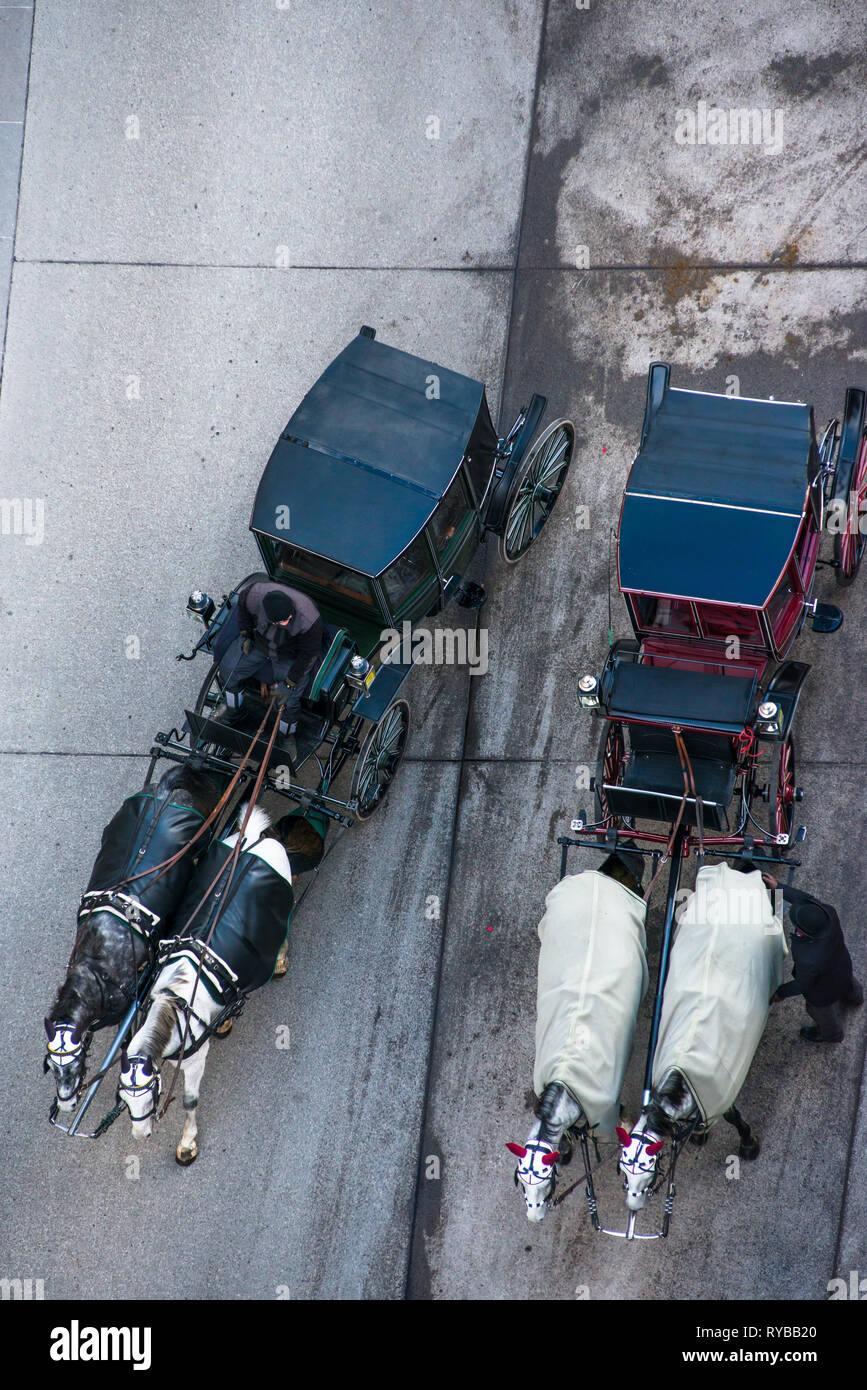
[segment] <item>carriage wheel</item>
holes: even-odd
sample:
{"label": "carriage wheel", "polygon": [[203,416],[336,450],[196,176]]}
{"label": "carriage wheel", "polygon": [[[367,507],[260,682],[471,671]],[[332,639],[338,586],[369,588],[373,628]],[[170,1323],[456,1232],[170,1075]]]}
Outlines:
{"label": "carriage wheel", "polygon": [[594,786],[595,790],[595,822],[603,821],[606,826],[620,825],[621,820],[613,815],[603,788],[604,783],[616,783],[620,776],[625,756],[625,744],[622,724],[618,722],[611,722],[603,729],[597,761],[597,769]]}
{"label": "carriage wheel", "polygon": [[[867,497],[867,434],[862,440],[856,464],[853,469],[847,497],[847,525],[844,533],[834,535],[834,556],[837,566],[835,571],[837,583],[844,588],[852,584],[859,570],[867,542],[867,535],[861,534],[862,505]],[[854,523],[855,533],[850,533],[849,526]]]}
{"label": "carriage wheel", "polygon": [[775,804],[772,827],[775,834],[788,834],[790,843],[786,846],[777,846],[777,852],[782,856],[788,854],[792,847],[792,835],[794,819],[794,804],[801,799],[801,790],[795,785],[796,770],[794,750],[791,735],[787,735],[780,748]]}
{"label": "carriage wheel", "polygon": [[376,811],[383,801],[403,755],[409,730],[409,704],[400,698],[391,704],[368,734],[357,757],[352,779],[350,799],[354,804],[354,814],[358,820],[366,820]]}
{"label": "carriage wheel", "polygon": [[574,447],[574,427],[569,420],[559,420],[551,424],[534,444],[520,470],[512,491],[503,532],[499,542],[499,553],[506,562],[513,564],[522,558],[549,518],[563,485],[571,460]]}
{"label": "carriage wheel", "polygon": [[[215,662],[210,668],[201,687],[194,706],[194,713],[208,718],[212,718],[217,707],[223,701],[223,694],[218,673],[218,666]],[[216,750],[216,746],[212,743],[198,745],[194,744],[192,729],[189,733],[191,747],[196,751],[205,753]]]}
{"label": "carriage wheel", "polygon": [[209,670],[199,691],[194,708],[196,714],[211,717],[217,706],[222,702],[223,696],[222,687],[219,680],[218,665],[214,663]]}

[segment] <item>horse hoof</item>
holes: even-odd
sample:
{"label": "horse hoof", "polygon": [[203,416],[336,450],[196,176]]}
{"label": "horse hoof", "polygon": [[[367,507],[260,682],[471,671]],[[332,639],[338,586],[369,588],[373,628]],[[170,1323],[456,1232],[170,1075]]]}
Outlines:
{"label": "horse hoof", "polygon": [[233,1027],[234,1020],[231,1017],[223,1022],[220,1026],[215,1029],[215,1036],[221,1037],[229,1034]]}
{"label": "horse hoof", "polygon": [[191,1148],[182,1148],[179,1144],[175,1155],[177,1163],[182,1166],[188,1166],[194,1162],[197,1157],[198,1151],[197,1143],[194,1140]]}
{"label": "horse hoof", "polygon": [[272,978],[282,978],[288,973],[288,959],[280,957],[278,960],[274,970]]}
{"label": "horse hoof", "polygon": [[709,1135],[708,1131],[703,1133],[697,1133],[690,1136],[689,1142],[696,1146],[703,1146],[707,1144],[709,1140]]}
{"label": "horse hoof", "polygon": [[754,1137],[749,1140],[741,1142],[738,1152],[740,1157],[746,1161],[752,1161],[758,1157],[760,1150],[760,1145],[757,1139]]}

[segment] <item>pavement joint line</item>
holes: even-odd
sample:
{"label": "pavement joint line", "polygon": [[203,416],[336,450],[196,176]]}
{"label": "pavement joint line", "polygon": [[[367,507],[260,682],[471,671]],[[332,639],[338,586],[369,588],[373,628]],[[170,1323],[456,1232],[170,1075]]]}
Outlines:
{"label": "pavement joint line", "polygon": [[[33,44],[33,31],[36,15],[32,16],[27,57],[27,69],[25,79],[25,92],[24,115],[22,121],[9,124],[19,124],[22,128],[21,148],[19,155],[15,197],[15,212],[14,233],[11,239],[13,243],[12,264],[4,314],[0,334],[0,400],[3,392],[5,356],[5,347],[8,329],[15,261],[14,246],[18,228],[18,215],[24,159],[24,134],[29,106],[30,86],[30,78]],[[32,6],[21,5],[8,7],[33,10]]]}
{"label": "pavement joint line", "polygon": [[[410,1217],[407,1238],[403,1294],[404,1301],[412,1298],[414,1253],[416,1248],[425,1141],[428,1126],[438,1040],[439,1014],[458,830],[461,818],[464,771],[468,765],[467,746],[475,685],[469,678],[461,754],[461,765],[457,781],[445,895],[445,903],[430,1020],[428,1054],[419,1123],[417,1161],[410,1206]],[[550,0],[544,0],[540,17],[536,66],[520,203],[517,218],[517,232],[508,308],[505,318],[505,338],[499,396],[499,413],[502,418],[515,312],[515,302],[529,178],[537,126],[539,95]],[[487,576],[488,555],[486,550],[483,566],[483,577]]]}
{"label": "pavement joint line", "polygon": [[199,263],[167,261],[34,257],[14,256],[15,265],[74,266],[97,268],[143,268],[172,269],[292,271],[410,273],[452,274],[457,273],[488,274],[514,274],[516,278],[526,274],[554,274],[587,275],[618,272],[660,274],[675,270],[722,273],[745,272],[777,273],[861,270],[867,269],[867,260],[839,260],[819,262],[798,262],[791,265],[761,262],[707,262],[687,260],[687,264],[663,263],[605,263],[583,268],[557,263],[520,266],[516,272],[512,264],[456,265],[400,264],[353,264],[295,263],[285,266],[276,266],[272,263],[228,262]]}

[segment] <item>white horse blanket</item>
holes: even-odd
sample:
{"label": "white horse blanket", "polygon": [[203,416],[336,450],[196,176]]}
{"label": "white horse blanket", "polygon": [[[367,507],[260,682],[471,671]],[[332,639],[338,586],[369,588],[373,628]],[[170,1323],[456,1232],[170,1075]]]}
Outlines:
{"label": "white horse blanket", "polygon": [[645,930],[646,903],[623,886],[599,871],[587,871],[563,878],[547,895],[545,913],[538,929],[541,945],[538,969],[536,1043],[534,1089],[539,1096],[552,1081],[564,1084],[583,1108],[589,1122],[607,1135],[618,1121],[620,1092],[631,1048],[639,1005],[648,983]]}
{"label": "white horse blanket", "polygon": [[707,1123],[715,1121],[735,1103],[766,1025],[770,998],[782,981],[787,950],[781,920],[774,915],[770,897],[759,872],[743,874],[723,864],[700,868],[695,887],[678,922],[664,994],[659,1038],[654,1059],[653,1084],[658,1084],[670,1068],[677,1068],[687,1081]]}

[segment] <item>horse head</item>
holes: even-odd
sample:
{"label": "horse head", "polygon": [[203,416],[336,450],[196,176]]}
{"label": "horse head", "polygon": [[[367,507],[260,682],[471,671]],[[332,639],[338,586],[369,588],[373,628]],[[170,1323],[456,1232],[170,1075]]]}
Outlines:
{"label": "horse head", "polygon": [[140,1139],[150,1138],[153,1127],[153,1121],[161,1091],[161,1076],[150,1055],[129,1056],[122,1050],[120,1077],[116,1099],[127,1106],[131,1117],[133,1137]]}
{"label": "horse head", "polygon": [[658,1172],[659,1155],[663,1147],[663,1141],[649,1131],[634,1131],[630,1133],[618,1126],[616,1132],[622,1149],[618,1165],[619,1171],[623,1174],[627,1208],[633,1211],[641,1210],[655,1186]]}
{"label": "horse head", "polygon": [[528,1221],[540,1222],[546,1214],[548,1203],[554,1191],[557,1173],[556,1164],[561,1154],[549,1144],[529,1139],[527,1145],[523,1146],[509,1141],[506,1146],[519,1160],[515,1173],[515,1185],[522,1188],[526,1206]]}
{"label": "horse head", "polygon": [[68,1023],[55,1022],[47,1017],[44,1021],[48,1041],[43,1066],[44,1073],[51,1071],[55,1082],[58,1108],[68,1111],[74,1109],[84,1077],[88,1038],[83,1038],[78,1026]]}

